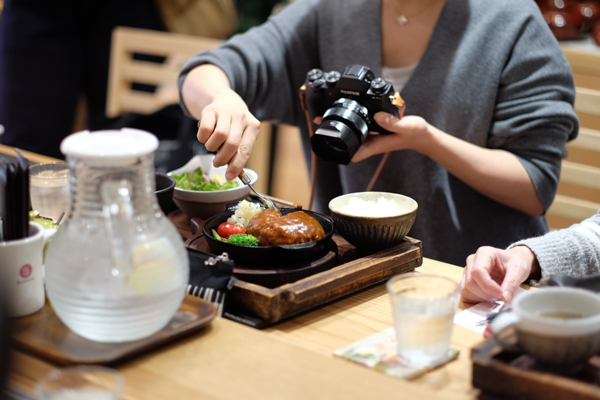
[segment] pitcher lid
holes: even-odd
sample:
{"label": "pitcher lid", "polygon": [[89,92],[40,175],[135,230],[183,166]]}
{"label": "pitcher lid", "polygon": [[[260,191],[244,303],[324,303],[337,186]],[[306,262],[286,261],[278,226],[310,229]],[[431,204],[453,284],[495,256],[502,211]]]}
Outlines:
{"label": "pitcher lid", "polygon": [[142,130],[130,128],[123,128],[119,130],[103,130],[91,132],[87,130],[71,134],[61,141],[60,151],[68,157],[83,158],[90,159],[119,161],[124,163],[131,162],[140,157],[154,152],[158,147],[158,139],[152,134]]}

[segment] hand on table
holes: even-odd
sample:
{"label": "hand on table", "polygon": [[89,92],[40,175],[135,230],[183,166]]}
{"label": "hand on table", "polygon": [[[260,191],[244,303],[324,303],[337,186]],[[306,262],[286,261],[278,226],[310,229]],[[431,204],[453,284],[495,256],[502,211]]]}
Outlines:
{"label": "hand on table", "polygon": [[497,298],[510,303],[518,286],[539,270],[538,262],[533,252],[527,246],[516,246],[508,250],[504,250],[487,246],[479,248],[476,252],[468,257],[461,284],[462,288],[461,299],[466,302],[479,302]]}
{"label": "hand on table", "polygon": [[227,171],[225,176],[228,181],[233,179],[240,174],[248,159],[259,132],[260,123],[249,111],[245,103],[238,94],[229,88],[215,96],[213,101],[202,110],[197,137],[200,142],[204,143],[208,151],[217,152],[212,164],[216,167],[228,165]]}

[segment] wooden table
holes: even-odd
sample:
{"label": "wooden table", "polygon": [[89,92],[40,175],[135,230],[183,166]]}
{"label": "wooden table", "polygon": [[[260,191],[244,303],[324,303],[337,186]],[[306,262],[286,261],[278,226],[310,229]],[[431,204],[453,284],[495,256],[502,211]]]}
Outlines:
{"label": "wooden table", "polygon": [[[207,328],[194,335],[118,366],[127,381],[124,399],[152,400],[198,398],[233,399],[275,398],[279,399],[336,398],[368,399],[404,396],[408,398],[444,398],[475,399],[479,392],[471,387],[470,348],[482,340],[481,335],[455,325],[451,345],[461,351],[458,359],[412,382],[397,379],[333,356],[334,350],[382,330],[392,325],[391,307],[384,285],[379,285],[263,331],[257,330],[219,317]],[[52,365],[15,350],[10,382],[31,393],[36,380],[52,369]],[[460,279],[463,269],[426,258],[418,270]]]}
{"label": "wooden table", "polygon": [[[403,381],[333,356],[332,351],[392,326],[391,304],[384,285],[380,284],[263,331],[257,330],[226,319],[218,318],[207,328],[193,335],[118,366],[128,382],[123,400],[184,399],[322,399],[364,399],[387,398],[427,399],[438,398],[476,399],[480,391],[471,388],[471,374],[470,349],[483,339],[481,335],[455,325],[451,345],[460,350],[458,359],[412,382]],[[9,379],[12,384],[32,393],[36,381],[55,366],[19,351],[14,351],[12,369]],[[462,268],[425,258],[418,271],[448,276],[458,281],[462,275]],[[32,161],[48,161],[52,159],[40,158],[25,154]],[[2,146],[0,152],[11,153],[9,148]],[[460,310],[470,305],[460,304]]]}

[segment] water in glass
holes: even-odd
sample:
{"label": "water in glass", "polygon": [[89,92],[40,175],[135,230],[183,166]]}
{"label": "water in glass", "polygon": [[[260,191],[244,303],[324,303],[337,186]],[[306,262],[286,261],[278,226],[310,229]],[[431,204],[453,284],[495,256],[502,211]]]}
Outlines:
{"label": "water in glass", "polygon": [[53,163],[49,164],[38,164],[30,167],[30,193],[32,208],[40,213],[41,216],[51,218],[56,221],[62,212],[67,212],[69,204],[69,172],[67,163]]}
{"label": "water in glass", "polygon": [[409,364],[424,366],[436,365],[442,362],[447,358],[450,345],[453,323],[453,317],[457,307],[459,292],[457,283],[445,277],[423,274],[408,274],[395,277],[388,281],[387,287],[392,299],[393,316],[396,333],[398,355]]}
{"label": "water in glass", "polygon": [[71,212],[66,222],[62,224],[49,246],[46,258],[46,286],[48,297],[56,313],[72,331],[91,340],[102,342],[118,342],[134,340],[149,336],[164,327],[176,312],[183,299],[189,275],[188,257],[180,236],[159,208],[155,194],[153,152],[158,145],[156,138],[147,132],[130,129],[118,131],[81,132],[69,136],[61,143],[61,150],[67,157],[74,183],[71,187]]}

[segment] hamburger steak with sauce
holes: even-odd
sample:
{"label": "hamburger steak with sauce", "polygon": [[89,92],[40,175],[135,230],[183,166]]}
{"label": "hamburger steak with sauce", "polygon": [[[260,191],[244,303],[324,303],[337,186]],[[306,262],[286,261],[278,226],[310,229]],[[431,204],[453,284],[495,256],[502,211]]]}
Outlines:
{"label": "hamburger steak with sauce", "polygon": [[302,211],[297,211],[281,216],[276,210],[266,209],[255,215],[248,223],[246,230],[247,233],[257,238],[260,246],[296,244],[319,240],[325,237],[325,233],[320,223],[313,217]]}

